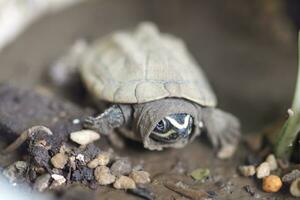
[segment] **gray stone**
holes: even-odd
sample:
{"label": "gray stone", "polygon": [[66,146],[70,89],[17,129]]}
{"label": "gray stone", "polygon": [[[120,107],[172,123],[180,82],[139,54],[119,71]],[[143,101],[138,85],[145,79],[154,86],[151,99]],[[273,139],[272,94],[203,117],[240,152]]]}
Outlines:
{"label": "gray stone", "polygon": [[37,178],[33,186],[34,189],[40,192],[42,192],[46,190],[49,186],[49,182],[51,178],[50,174],[47,173],[47,174],[42,175]]}
{"label": "gray stone", "polygon": [[20,182],[24,181],[25,179],[25,174],[28,167],[28,163],[24,161],[17,161],[15,162],[7,167],[8,168],[4,169],[3,174],[11,183]]}
{"label": "gray stone", "polygon": [[132,165],[128,158],[121,158],[123,159],[119,159],[112,164],[111,169],[111,173],[116,176],[127,175],[132,171]]}
{"label": "gray stone", "polygon": [[292,171],[291,172],[286,174],[282,177],[282,181],[286,183],[290,183],[294,181],[295,179],[300,178],[300,170],[296,169]]}

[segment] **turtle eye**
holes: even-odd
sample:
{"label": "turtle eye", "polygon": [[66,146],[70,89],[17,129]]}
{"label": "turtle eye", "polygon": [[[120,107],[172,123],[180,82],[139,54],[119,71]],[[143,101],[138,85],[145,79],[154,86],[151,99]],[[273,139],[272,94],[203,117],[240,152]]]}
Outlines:
{"label": "turtle eye", "polygon": [[156,126],[154,130],[155,131],[163,133],[167,131],[168,127],[168,124],[166,120],[164,119],[163,119],[159,121]]}

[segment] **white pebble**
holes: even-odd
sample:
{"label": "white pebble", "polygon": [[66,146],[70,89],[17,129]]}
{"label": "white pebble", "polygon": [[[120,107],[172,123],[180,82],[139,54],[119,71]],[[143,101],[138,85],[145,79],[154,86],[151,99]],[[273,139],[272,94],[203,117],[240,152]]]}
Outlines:
{"label": "white pebble", "polygon": [[261,179],[265,177],[270,175],[270,167],[268,163],[266,162],[264,162],[260,164],[256,169],[256,175],[258,179]]}
{"label": "white pebble", "polygon": [[52,174],[51,176],[54,180],[52,183],[50,188],[51,188],[53,189],[58,187],[64,184],[66,181],[65,177],[61,175],[57,174]]}
{"label": "white pebble", "polygon": [[290,187],[290,193],[295,197],[300,197],[300,178],[297,178],[297,179],[293,181]]}
{"label": "white pebble", "polygon": [[244,176],[249,177],[247,176],[252,176],[256,173],[255,166],[251,165],[246,165],[248,166],[241,166],[238,168],[240,173]]}
{"label": "white pebble", "polygon": [[80,120],[78,119],[73,119],[72,123],[75,124],[79,124],[80,122]]}
{"label": "white pebble", "polygon": [[76,160],[78,160],[82,162],[83,164],[85,161],[85,159],[83,154],[79,154],[76,156]]}
{"label": "white pebble", "polygon": [[64,176],[57,174],[52,174],[51,176],[54,180],[62,182],[65,182],[66,180],[64,177]]}
{"label": "white pebble", "polygon": [[96,132],[91,130],[80,130],[82,131],[72,132],[70,135],[70,139],[74,142],[81,145],[86,145],[100,139],[100,135]]}
{"label": "white pebble", "polygon": [[269,165],[271,171],[276,170],[278,167],[276,159],[274,155],[272,154],[270,154],[266,159],[266,161]]}

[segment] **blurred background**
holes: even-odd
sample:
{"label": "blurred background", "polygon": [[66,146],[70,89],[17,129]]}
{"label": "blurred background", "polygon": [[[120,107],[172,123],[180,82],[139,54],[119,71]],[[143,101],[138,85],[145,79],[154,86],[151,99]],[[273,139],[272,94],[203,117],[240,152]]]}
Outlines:
{"label": "blurred background", "polygon": [[[14,1],[0,0],[0,24],[9,21],[10,26],[26,24],[21,28],[15,30],[16,34],[10,33],[9,42],[3,43],[0,53],[0,81],[11,81],[21,85],[34,86],[44,82],[45,69],[59,57],[79,38],[86,38],[91,41],[96,38],[116,30],[135,26],[138,22],[147,20],[157,23],[161,30],[183,38],[190,50],[206,73],[218,97],[220,107],[232,112],[241,118],[245,132],[256,131],[277,119],[284,116],[291,103],[296,78],[297,64],[297,30],[300,24],[300,3],[296,0],[254,0],[250,1],[244,0],[219,1],[191,0],[98,0],[72,1],[64,0],[58,1],[18,0]],[[22,22],[18,23],[10,19],[17,15],[13,12],[4,12],[7,2],[16,2],[21,5],[30,2],[30,14],[25,14],[29,20],[19,16]],[[43,2],[39,8],[39,2]]]}

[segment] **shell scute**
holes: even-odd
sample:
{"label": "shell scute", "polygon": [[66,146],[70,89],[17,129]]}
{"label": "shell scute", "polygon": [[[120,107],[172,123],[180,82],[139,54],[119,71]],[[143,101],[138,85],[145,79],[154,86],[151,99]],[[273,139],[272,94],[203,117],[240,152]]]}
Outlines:
{"label": "shell scute", "polygon": [[202,70],[188,51],[183,41],[169,34],[160,33],[155,25],[151,23],[143,23],[133,31],[120,31],[107,36],[95,42],[87,52],[84,60],[80,68],[82,77],[89,91],[98,99],[116,103],[142,103],[168,97],[173,97],[184,98],[192,101],[204,106],[216,106],[216,98]]}

